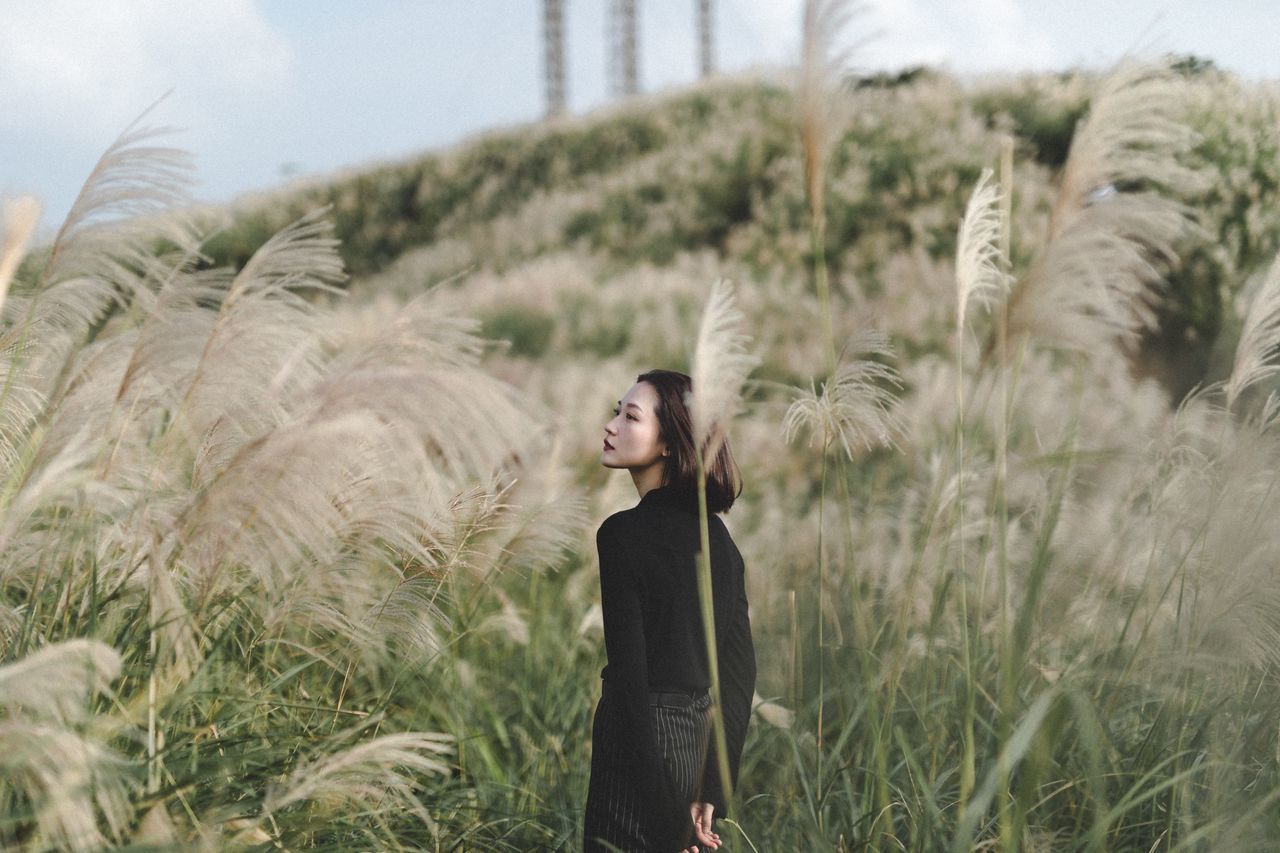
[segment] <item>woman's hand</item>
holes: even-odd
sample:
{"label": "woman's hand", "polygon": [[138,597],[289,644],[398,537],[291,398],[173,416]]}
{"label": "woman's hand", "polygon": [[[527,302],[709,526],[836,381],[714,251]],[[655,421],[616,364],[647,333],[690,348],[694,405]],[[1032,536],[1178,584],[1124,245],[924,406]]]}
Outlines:
{"label": "woman's hand", "polygon": [[[695,831],[695,837],[698,842],[714,850],[720,846],[720,837],[712,831],[712,824],[714,807],[711,803],[693,802],[690,806],[691,815]],[[680,853],[699,853],[698,848],[695,844]]]}

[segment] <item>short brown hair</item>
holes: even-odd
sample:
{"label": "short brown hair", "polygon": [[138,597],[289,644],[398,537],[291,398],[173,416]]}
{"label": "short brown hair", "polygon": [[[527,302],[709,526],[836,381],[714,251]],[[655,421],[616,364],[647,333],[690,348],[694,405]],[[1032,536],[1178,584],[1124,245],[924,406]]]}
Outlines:
{"label": "short brown hair", "polygon": [[[640,374],[635,381],[648,383],[656,390],[658,398],[657,415],[661,440],[666,443],[669,451],[663,471],[662,485],[669,485],[691,496],[696,496],[697,474],[692,418],[687,401],[692,388],[692,380],[688,375],[676,371],[656,369]],[[706,462],[706,490],[708,510],[714,513],[728,512],[743,489],[741,477],[730,448],[728,438],[724,436],[714,458]]]}

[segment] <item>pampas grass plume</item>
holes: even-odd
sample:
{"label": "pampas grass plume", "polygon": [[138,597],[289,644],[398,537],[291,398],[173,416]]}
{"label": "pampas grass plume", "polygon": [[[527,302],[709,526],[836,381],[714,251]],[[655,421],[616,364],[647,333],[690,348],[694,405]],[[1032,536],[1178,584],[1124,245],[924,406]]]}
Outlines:
{"label": "pampas grass plume", "polygon": [[44,647],[13,663],[0,667],[0,708],[27,716],[49,717],[61,720],[83,719],[85,713],[85,702],[92,693],[105,691],[121,670],[121,657],[113,648],[97,641],[85,639],[71,639]]}
{"label": "pampas grass plume", "polygon": [[415,790],[418,786],[416,775],[442,775],[448,773],[448,766],[439,758],[452,753],[452,744],[448,736],[432,733],[407,732],[379,736],[340,752],[328,755],[298,767],[283,786],[268,793],[263,804],[263,813],[270,814],[301,802],[354,802],[373,810],[387,808],[386,798],[390,797],[400,806],[417,814],[429,823],[430,819]]}
{"label": "pampas grass plume", "polygon": [[105,692],[121,670],[121,656],[115,649],[95,640],[73,639],[48,645],[0,669],[0,775],[9,790],[18,790],[33,808],[43,844],[80,852],[101,849],[108,843],[98,826],[98,813],[106,822],[112,835],[118,839],[130,816],[131,775],[121,757],[90,734],[85,724],[92,718],[86,703],[94,693]]}
{"label": "pampas grass plume", "polygon": [[[789,443],[805,432],[810,432],[810,445],[819,440],[837,443],[851,461],[859,448],[869,450],[877,446],[896,446],[895,437],[905,432],[895,392],[901,388],[901,380],[894,367],[870,358],[863,358],[838,366],[835,376],[822,383],[821,389],[801,390],[789,407],[783,421],[783,439]],[[893,357],[893,351],[883,333],[868,331],[854,340],[853,349],[858,352],[885,358]]]}
{"label": "pampas grass plume", "polygon": [[804,7],[802,61],[799,101],[805,187],[812,215],[819,223],[823,218],[824,183],[823,174],[825,166],[831,91],[847,58],[847,52],[837,52],[833,49],[836,40],[855,11],[855,5],[847,0],[807,0]]}
{"label": "pampas grass plume", "polygon": [[1001,269],[1003,259],[999,247],[1003,224],[1000,208],[1002,197],[997,186],[992,179],[993,171],[984,169],[971,195],[958,231],[956,267],[957,301],[957,326],[959,333],[963,334],[969,303],[973,301],[984,306],[996,298],[1003,298],[1009,287],[1009,278]]}
{"label": "pampas grass plume", "polygon": [[701,319],[693,358],[691,398],[689,402],[693,419],[696,445],[703,449],[704,459],[712,459],[718,450],[724,426],[734,415],[739,408],[741,386],[759,359],[745,349],[751,338],[742,332],[743,316],[737,306],[732,282],[720,278],[713,286]]}
{"label": "pampas grass plume", "polygon": [[1104,79],[1073,139],[1050,219],[1046,245],[1029,272],[1018,281],[1008,303],[1010,330],[1035,334],[1051,342],[1085,351],[1100,352],[1118,340],[1133,342],[1140,331],[1156,326],[1160,265],[1176,259],[1174,244],[1198,230],[1194,212],[1176,198],[1204,189],[1208,168],[1187,166],[1188,156],[1199,137],[1186,123],[1186,88],[1168,65],[1125,60]]}
{"label": "pampas grass plume", "polygon": [[1280,352],[1280,256],[1277,256],[1250,306],[1236,350],[1232,371],[1225,387],[1228,409],[1232,408],[1239,397],[1247,388],[1280,371],[1280,366],[1271,362],[1275,355]]}

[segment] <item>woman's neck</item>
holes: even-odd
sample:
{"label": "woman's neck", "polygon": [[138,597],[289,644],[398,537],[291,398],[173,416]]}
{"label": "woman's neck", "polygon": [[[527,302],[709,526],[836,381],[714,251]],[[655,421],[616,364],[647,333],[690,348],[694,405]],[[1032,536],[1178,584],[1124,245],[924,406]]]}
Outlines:
{"label": "woman's neck", "polygon": [[647,493],[662,485],[663,466],[659,463],[642,469],[631,469],[630,472],[639,497],[643,499]]}

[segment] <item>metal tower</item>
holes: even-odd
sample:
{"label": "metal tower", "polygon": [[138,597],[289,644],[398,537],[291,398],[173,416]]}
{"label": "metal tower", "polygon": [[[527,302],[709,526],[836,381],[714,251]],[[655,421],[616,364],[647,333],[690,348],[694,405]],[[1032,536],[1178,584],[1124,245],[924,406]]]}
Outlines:
{"label": "metal tower", "polygon": [[566,110],[566,97],[564,51],[564,0],[544,0],[544,59],[546,106],[546,117],[552,118],[563,114]]}
{"label": "metal tower", "polygon": [[714,25],[712,0],[698,0],[698,20],[700,76],[704,78],[708,77],[714,73]]}
{"label": "metal tower", "polygon": [[637,59],[637,0],[610,0],[607,37],[609,48],[609,86],[611,97],[624,97],[636,94],[639,89]]}

